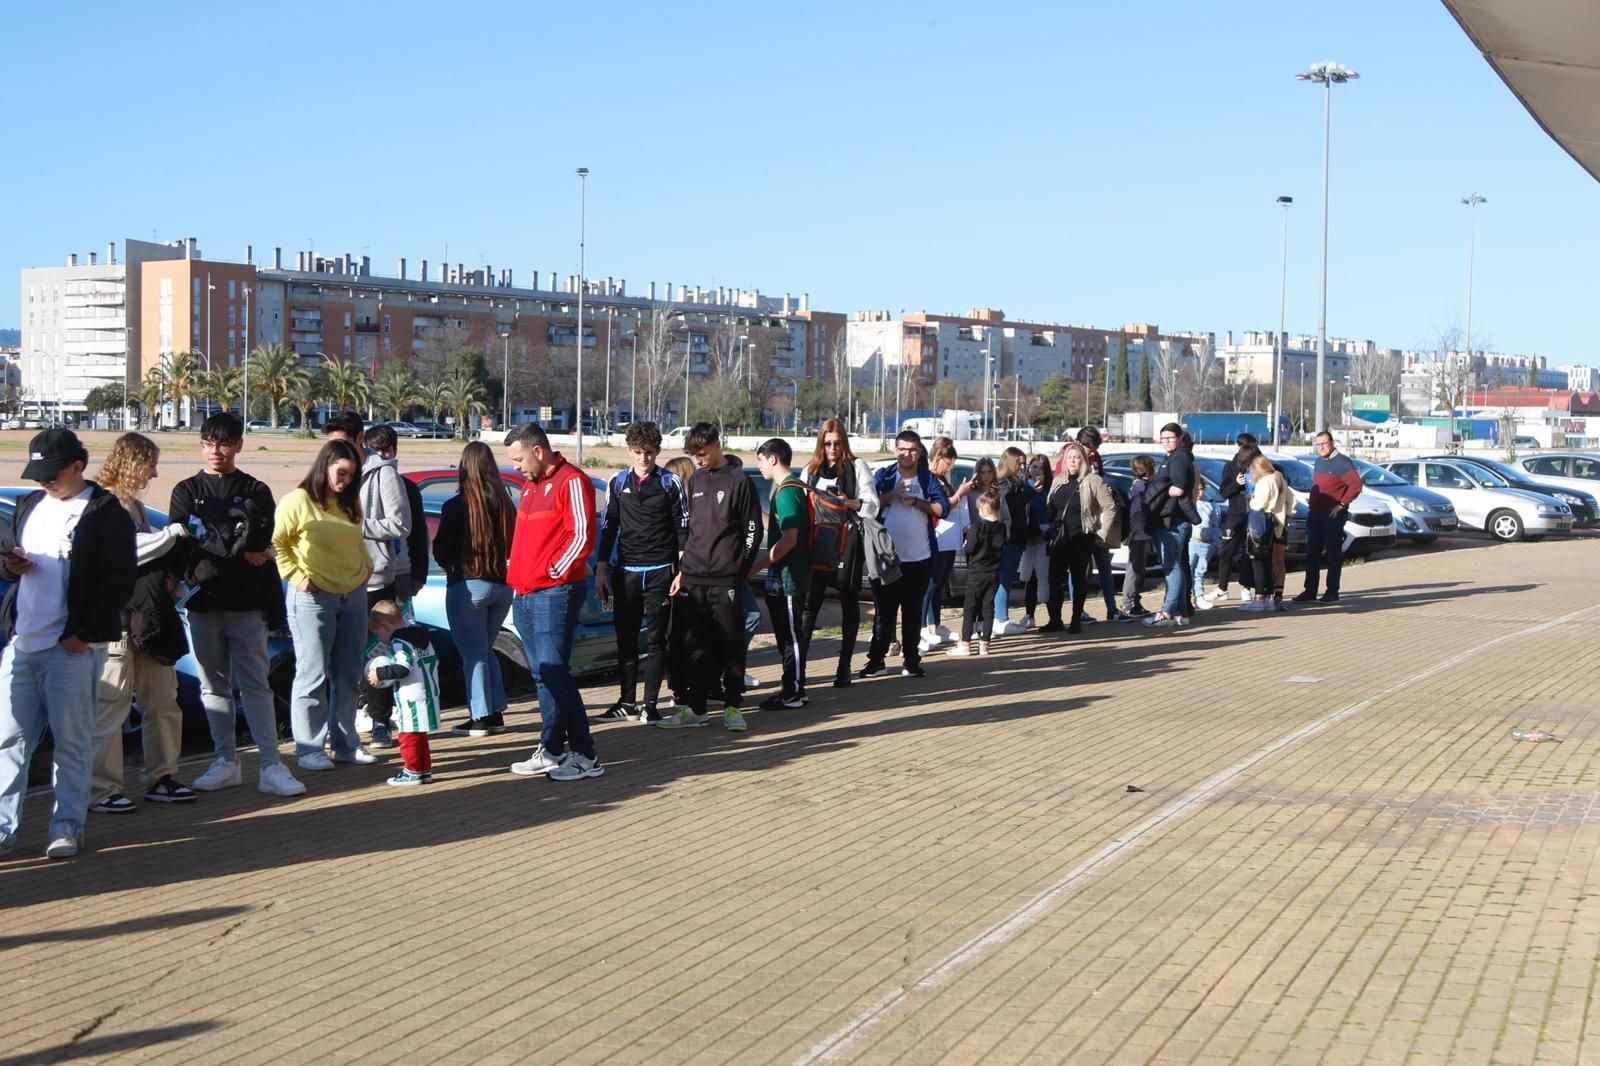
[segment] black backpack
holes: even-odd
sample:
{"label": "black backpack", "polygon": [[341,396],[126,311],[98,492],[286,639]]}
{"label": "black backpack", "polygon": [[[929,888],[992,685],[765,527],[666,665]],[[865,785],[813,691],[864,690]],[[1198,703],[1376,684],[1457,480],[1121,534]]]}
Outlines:
{"label": "black backpack", "polygon": [[410,559],[413,593],[420,589],[426,580],[430,569],[430,546],[421,490],[415,482],[402,476],[401,480],[406,492],[412,519],[412,526],[407,538],[407,546]]}

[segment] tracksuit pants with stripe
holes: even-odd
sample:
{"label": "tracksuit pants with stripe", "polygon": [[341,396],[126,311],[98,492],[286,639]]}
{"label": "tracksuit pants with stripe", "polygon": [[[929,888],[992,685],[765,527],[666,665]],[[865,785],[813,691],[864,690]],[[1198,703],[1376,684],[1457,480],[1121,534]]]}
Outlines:
{"label": "tracksuit pants with stripe", "polygon": [[805,669],[809,646],[809,633],[803,622],[806,597],[804,593],[790,594],[785,592],[780,584],[769,582],[765,589],[765,600],[780,653],[782,666],[782,682],[781,695],[786,696],[803,696],[806,689]]}

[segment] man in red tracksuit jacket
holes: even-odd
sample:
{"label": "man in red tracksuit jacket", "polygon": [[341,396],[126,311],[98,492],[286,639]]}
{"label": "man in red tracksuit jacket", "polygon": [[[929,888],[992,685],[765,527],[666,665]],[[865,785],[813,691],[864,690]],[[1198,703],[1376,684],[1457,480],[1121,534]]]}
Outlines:
{"label": "man in red tracksuit jacket", "polygon": [[519,502],[506,579],[514,591],[513,616],[538,693],[542,722],[541,741],[528,760],[512,764],[511,771],[521,776],[547,775],[555,781],[599,777],[604,771],[596,754],[582,697],[570,668],[573,637],[587,592],[588,558],[597,537],[595,492],[589,477],[554,451],[544,430],[536,424],[522,424],[509,431],[505,439],[513,466],[527,478]]}

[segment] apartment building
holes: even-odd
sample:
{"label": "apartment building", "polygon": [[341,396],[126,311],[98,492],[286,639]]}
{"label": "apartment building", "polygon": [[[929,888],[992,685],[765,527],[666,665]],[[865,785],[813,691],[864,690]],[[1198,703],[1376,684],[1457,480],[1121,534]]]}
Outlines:
{"label": "apartment building", "polygon": [[[587,415],[606,407],[605,378],[624,379],[623,361],[638,345],[642,324],[657,316],[671,319],[672,346],[695,379],[724,365],[727,351],[766,369],[774,382],[833,377],[828,354],[845,329],[844,315],[810,309],[808,295],[771,297],[756,290],[649,282],[642,295],[629,294],[625,278],[585,278],[581,341],[578,322],[579,278],[532,272],[527,288],[514,285],[512,270],[421,262],[415,272],[400,258],[394,277],[375,275],[368,257],[297,251],[290,266],[279,247],[260,265],[247,245],[242,262],[205,257],[193,237],[164,244],[127,240],[121,263],[109,244],[104,258],[68,256],[67,266],[23,270],[22,384],[44,409],[69,415],[83,410],[83,398],[96,386],[124,380],[131,387],[175,352],[192,351],[200,369],[242,366],[247,351],[275,342],[288,346],[313,370],[327,357],[353,360],[374,373],[392,359],[410,359],[425,380],[441,372],[447,352],[468,345],[485,349],[495,372],[509,371],[513,404],[524,411],[550,405],[555,426],[567,425],[573,393],[567,366],[582,345]],[[613,418],[628,418],[627,397],[620,388],[609,397]]]}

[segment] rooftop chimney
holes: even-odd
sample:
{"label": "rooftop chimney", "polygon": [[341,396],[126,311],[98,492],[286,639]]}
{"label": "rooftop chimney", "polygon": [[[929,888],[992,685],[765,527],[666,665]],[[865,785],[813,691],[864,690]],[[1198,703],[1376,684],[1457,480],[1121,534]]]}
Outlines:
{"label": "rooftop chimney", "polygon": [[657,283],[653,281],[648,283],[648,299],[653,302],[656,300],[656,289]]}
{"label": "rooftop chimney", "polygon": [[558,291],[557,273],[554,271],[549,272],[549,283],[546,291],[554,292]]}
{"label": "rooftop chimney", "polygon": [[403,257],[398,258],[398,273],[397,275],[400,280],[407,280],[407,260]]}
{"label": "rooftop chimney", "polygon": [[77,260],[78,258],[76,253],[69,253],[67,263],[68,267],[73,267],[77,266]]}
{"label": "rooftop chimney", "polygon": [[800,312],[805,313],[809,311],[809,293],[802,293],[800,303]]}
{"label": "rooftop chimney", "polygon": [[273,251],[273,270],[282,270],[282,257],[281,246],[274,246]]}
{"label": "rooftop chimney", "polygon": [[424,259],[420,261],[419,276],[419,281],[426,283],[428,279],[428,261]]}
{"label": "rooftop chimney", "polygon": [[106,248],[106,260],[108,265],[115,264],[115,246],[114,242],[108,242]]}
{"label": "rooftop chimney", "polygon": [[88,255],[88,265],[91,266],[97,265],[97,253],[91,251]]}
{"label": "rooftop chimney", "polygon": [[366,255],[360,256],[360,275],[365,276],[370,275],[370,258]]}
{"label": "rooftop chimney", "polygon": [[245,247],[244,262],[248,265],[253,263],[253,246],[248,243]]}

